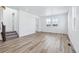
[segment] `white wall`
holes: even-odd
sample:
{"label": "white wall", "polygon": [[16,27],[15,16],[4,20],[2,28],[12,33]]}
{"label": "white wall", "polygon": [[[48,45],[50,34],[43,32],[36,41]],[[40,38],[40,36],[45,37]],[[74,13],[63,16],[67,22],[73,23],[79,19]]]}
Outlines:
{"label": "white wall", "polygon": [[0,40],[2,40],[1,34],[2,28],[1,30],[2,26],[1,24],[2,20],[3,10],[4,9],[0,7]]}
{"label": "white wall", "polygon": [[35,16],[24,11],[20,10],[19,13],[19,35],[20,37],[23,36],[31,34],[36,32],[36,27]]}
{"label": "white wall", "polygon": [[42,27],[41,24],[41,17],[37,17],[39,18],[36,18],[36,31],[38,32],[42,31],[41,28]]}
{"label": "white wall", "polygon": [[76,52],[79,52],[79,7],[72,7],[69,9],[68,18],[68,34],[70,39],[72,43],[74,48],[75,48]]}
{"label": "white wall", "polygon": [[[6,32],[13,31],[13,23],[14,25],[14,31],[17,31],[18,33],[18,11],[16,9],[12,9],[7,7],[5,8],[7,9],[3,10],[3,21],[6,26]],[[12,16],[12,14],[13,13],[16,15]],[[14,20],[14,21],[13,22],[13,20]]]}
{"label": "white wall", "polygon": [[39,31],[47,32],[58,33],[62,33],[66,34],[67,32],[68,27],[67,29],[68,25],[68,16],[66,12],[65,14],[61,14],[57,15],[58,21],[58,26],[57,27],[51,26],[47,27],[46,24],[46,18],[48,17],[40,17],[39,21],[38,25],[39,24],[38,32]]}
{"label": "white wall", "polygon": [[6,30],[7,32],[12,31],[13,31],[12,28],[13,23],[12,19],[13,21],[12,13],[15,13],[14,18],[14,30],[18,32],[16,33],[18,33],[20,37],[23,36],[28,35],[34,33],[35,33],[36,29],[36,21],[35,20],[37,16],[31,14],[21,10],[18,10],[6,7],[6,8],[3,12],[3,21],[6,26]]}

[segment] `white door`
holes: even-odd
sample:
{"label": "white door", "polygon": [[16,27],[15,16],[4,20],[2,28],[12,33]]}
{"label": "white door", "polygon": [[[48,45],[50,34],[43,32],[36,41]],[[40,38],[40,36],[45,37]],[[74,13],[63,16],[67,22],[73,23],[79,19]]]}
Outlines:
{"label": "white door", "polygon": [[76,7],[76,14],[74,22],[75,20],[74,24],[75,22],[75,30],[78,34],[79,32],[79,7]]}

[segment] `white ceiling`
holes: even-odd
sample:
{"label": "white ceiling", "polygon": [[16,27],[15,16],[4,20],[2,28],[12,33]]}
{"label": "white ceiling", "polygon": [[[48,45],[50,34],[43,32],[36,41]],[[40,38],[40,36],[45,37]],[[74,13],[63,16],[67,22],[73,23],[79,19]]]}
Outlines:
{"label": "white ceiling", "polygon": [[68,8],[70,7],[64,6],[7,6],[11,8],[20,9],[33,14],[39,16],[46,16],[59,14],[66,13],[68,12]]}

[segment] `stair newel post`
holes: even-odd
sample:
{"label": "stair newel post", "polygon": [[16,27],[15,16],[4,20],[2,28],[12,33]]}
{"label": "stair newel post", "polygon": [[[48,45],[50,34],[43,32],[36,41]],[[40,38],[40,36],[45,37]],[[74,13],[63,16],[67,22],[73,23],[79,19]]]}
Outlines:
{"label": "stair newel post", "polygon": [[2,33],[1,31],[2,37],[2,41],[5,42],[6,41],[6,37],[5,33],[6,27],[3,23],[2,21]]}

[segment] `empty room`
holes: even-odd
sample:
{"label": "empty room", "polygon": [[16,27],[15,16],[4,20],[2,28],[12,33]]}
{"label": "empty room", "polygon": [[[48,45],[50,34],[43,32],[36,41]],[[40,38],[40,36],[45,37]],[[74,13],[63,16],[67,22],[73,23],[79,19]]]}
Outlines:
{"label": "empty room", "polygon": [[78,53],[79,51],[79,35],[78,37],[79,33],[79,7],[77,6],[0,6],[0,53]]}

